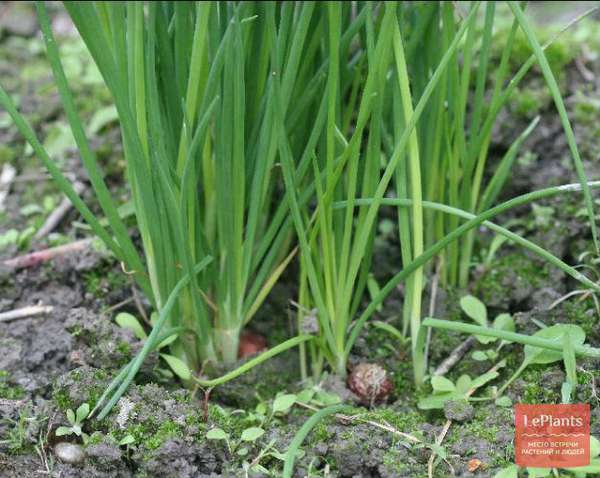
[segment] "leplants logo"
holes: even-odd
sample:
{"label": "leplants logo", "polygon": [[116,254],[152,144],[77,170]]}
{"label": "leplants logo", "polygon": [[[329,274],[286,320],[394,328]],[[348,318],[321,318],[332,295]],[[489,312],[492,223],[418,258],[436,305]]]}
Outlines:
{"label": "leplants logo", "polygon": [[516,404],[515,409],[515,456],[516,464],[523,467],[564,468],[590,465],[590,404],[535,405]]}

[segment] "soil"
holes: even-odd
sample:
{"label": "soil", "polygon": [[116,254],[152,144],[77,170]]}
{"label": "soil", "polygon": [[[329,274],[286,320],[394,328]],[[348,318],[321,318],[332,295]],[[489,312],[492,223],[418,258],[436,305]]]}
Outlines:
{"label": "soil", "polygon": [[[354,348],[350,363],[375,362],[387,370],[396,386],[389,402],[369,408],[361,405],[341,380],[331,375],[315,386],[301,382],[296,351],[281,355],[205,395],[202,390],[191,390],[170,376],[155,354],[149,357],[133,384],[106,419],[84,421],[85,439],[76,435],[56,436],[57,426],[68,426],[67,411],[95,403],[119,368],[131,359],[142,345],[132,332],[117,326],[113,320],[116,311],[139,312],[131,300],[133,287],[114,260],[101,249],[94,248],[85,254],[18,271],[0,270],[0,312],[40,303],[55,307],[46,315],[0,323],[0,477],[210,477],[281,476],[281,456],[299,428],[313,412],[310,407],[328,400],[342,400],[350,406],[344,413],[354,419],[329,418],[318,424],[304,443],[302,456],[296,460],[295,477],[327,477],[386,478],[427,476],[427,464],[434,450],[437,454],[433,477],[489,477],[513,461],[513,410],[490,401],[446,404],[444,410],[424,411],[417,408],[418,400],[431,392],[413,390],[409,352],[398,348],[397,340],[379,328],[367,327]],[[579,295],[555,305],[555,301],[578,287],[570,277],[510,244],[504,244],[492,258],[484,260],[493,235],[482,229],[476,246],[481,252],[469,291],[485,302],[491,315],[504,312],[513,314],[519,333],[536,333],[539,324],[574,323],[585,329],[588,344],[600,347],[600,328],[593,298]],[[541,123],[524,145],[510,182],[502,194],[507,197],[551,185],[576,181],[561,127],[551,103],[547,102],[525,112],[516,104],[505,110],[493,137],[491,168],[534,114],[541,114]],[[496,220],[500,224],[513,223],[514,229],[569,263],[587,262],[594,279],[598,271],[585,253],[593,250],[579,195],[557,197],[509,212]],[[33,28],[23,19],[24,29],[4,29],[0,49],[0,73],[3,78],[16,75],[23,80],[7,86],[21,95],[25,110],[36,113],[34,125],[43,134],[64,123],[56,97],[43,92],[50,78]],[[585,63],[594,76],[593,82],[584,79],[573,57],[568,61],[561,82],[591,180],[600,177],[598,130],[600,111],[586,107],[599,101],[600,60]],[[561,363],[530,367],[506,390],[513,403],[560,403],[565,373]],[[23,181],[14,183],[0,218],[0,234],[40,224],[45,214],[23,215],[23,207],[50,198],[55,202],[61,197],[51,183]],[[294,273],[287,274],[252,325],[272,345],[292,335],[273,331],[290,322],[290,300],[295,299]],[[30,239],[0,249],[0,259],[86,236],[87,232],[76,224],[79,216],[71,211],[53,235],[39,242]],[[600,437],[600,407],[596,392],[600,360],[580,360],[575,400],[592,404],[592,433]],[[28,156],[13,128],[0,125],[0,166],[12,161],[21,176],[42,174],[34,158]],[[378,281],[391,276],[399,262],[399,245],[393,236],[382,234],[376,241],[375,268]],[[95,148],[118,165],[107,174],[114,194],[124,194],[119,178],[121,152],[115,127],[102,131],[109,144],[95,138]],[[429,360],[435,367],[467,337],[453,333],[435,332]],[[299,393],[308,390],[317,394],[303,406],[297,404],[285,413],[268,413],[277,393]],[[435,316],[447,319],[459,317],[458,298],[467,291],[439,290]],[[474,361],[470,351],[447,375],[453,381],[464,373],[474,377],[488,370],[494,363]],[[500,354],[508,363],[492,386],[502,384],[520,364],[524,352],[521,346],[507,345]],[[402,291],[391,295],[377,319],[391,321],[401,312]],[[63,148],[65,162],[76,177],[86,180],[73,147]],[[79,87],[94,94],[89,113],[107,103],[106,96],[94,82]],[[261,425],[266,432],[259,439],[245,443],[239,438],[246,428]],[[533,92],[540,88],[540,73],[534,71],[520,90]],[[206,432],[217,426],[229,435],[229,442],[206,439]],[[434,443],[448,418],[454,421],[440,447],[422,446]],[[39,72],[33,78],[22,78],[26,67]],[[421,443],[416,444],[397,432],[414,435]],[[64,442],[76,445],[70,452],[62,450]],[[490,396],[490,387],[477,395]]]}

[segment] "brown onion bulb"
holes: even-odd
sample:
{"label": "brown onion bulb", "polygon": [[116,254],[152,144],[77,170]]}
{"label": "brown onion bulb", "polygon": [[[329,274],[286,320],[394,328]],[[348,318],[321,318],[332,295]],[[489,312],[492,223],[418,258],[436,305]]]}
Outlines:
{"label": "brown onion bulb", "polygon": [[377,364],[365,363],[361,363],[354,367],[348,377],[347,384],[351,391],[357,395],[362,403],[367,405],[371,405],[377,402],[383,402],[387,400],[393,389],[393,384],[391,380],[387,375],[387,371]]}

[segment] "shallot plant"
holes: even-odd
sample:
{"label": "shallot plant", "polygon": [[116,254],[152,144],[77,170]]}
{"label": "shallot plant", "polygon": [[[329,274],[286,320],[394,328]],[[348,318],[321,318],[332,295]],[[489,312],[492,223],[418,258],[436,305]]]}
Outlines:
{"label": "shallot plant", "polygon": [[[523,196],[494,207],[520,147],[537,123],[537,118],[517,137],[486,182],[484,176],[493,124],[517,85],[537,61],[558,108],[579,178],[595,238],[595,226],[590,191],[560,94],[543,51],[518,3],[508,2],[515,16],[500,63],[493,73],[492,91],[486,91],[496,6],[494,2],[485,2],[483,28],[477,23],[482,2],[472,2],[461,20],[456,17],[455,6],[447,2],[416,4],[388,2],[377,12],[378,20],[374,22],[375,11],[367,6],[361,26],[365,44],[348,58],[340,57],[338,66],[330,64],[326,92],[339,98],[328,105],[324,138],[314,151],[315,210],[295,210],[292,161],[286,162],[286,144],[281,145],[282,164],[301,252],[299,330],[307,331],[306,324],[317,318],[319,337],[317,343],[309,344],[315,374],[319,374],[325,359],[338,374],[344,375],[349,354],[362,327],[396,285],[405,280],[404,309],[404,332],[410,331],[415,383],[422,384],[428,366],[422,327],[422,297],[427,262],[436,257],[441,259],[446,283],[466,285],[471,260],[474,227],[481,223],[541,256],[591,288],[598,289],[594,283],[546,250],[487,220],[510,207],[531,201],[537,194]],[[363,300],[373,252],[374,225],[381,206],[397,206],[402,259],[401,269],[366,306]],[[534,52],[511,79],[508,68],[514,36],[521,27]],[[359,94],[341,80],[344,65],[350,64],[351,57],[356,65]],[[334,48],[339,37],[336,4],[329,4],[329,45]],[[569,188],[540,191],[541,196],[574,190]],[[474,82],[471,78],[473,58],[477,58]]]}
{"label": "shallot plant", "polygon": [[[129,188],[142,254],[134,244],[129,226],[104,180],[102,169],[89,143],[67,82],[44,2],[37,2],[39,19],[58,91],[101,213],[96,214],[79,197],[54,159],[50,157],[8,94],[0,86],[0,102],[62,190],[150,301],[157,318],[140,354],[122,369],[91,412],[104,417],[128,386],[149,351],[168,346],[167,362],[185,380],[209,387],[231,379],[287,348],[300,344],[304,359],[310,356],[313,374],[320,375],[326,366],[341,376],[346,375],[348,358],[363,327],[398,283],[405,282],[404,331],[410,337],[415,383],[422,384],[427,373],[426,338],[422,324],[422,294],[432,259],[441,258],[447,283],[467,283],[476,227],[483,225],[541,256],[590,288],[600,292],[600,287],[551,253],[490,220],[508,209],[557,194],[582,191],[596,239],[590,190],[600,184],[587,182],[558,87],[540,45],[518,3],[507,2],[515,17],[500,64],[494,70],[491,90],[487,88],[496,2],[471,2],[464,13],[446,2],[65,2],[65,6],[111,93],[117,110],[126,163],[125,181]],[[536,62],[544,75],[563,123],[580,183],[537,191],[496,204],[519,148],[537,122],[524,130],[487,180],[485,173],[493,123],[517,84]],[[231,364],[237,359],[240,332],[257,313],[277,281],[294,258],[299,262],[299,334],[218,379],[198,377],[207,362]],[[394,276],[366,301],[365,294],[372,265],[375,231],[381,207],[396,207],[403,260]],[[532,56],[511,79],[508,68],[512,42],[520,28],[532,47]]]}
{"label": "shallot plant", "polygon": [[[278,142],[283,130],[294,139],[289,147],[295,158],[301,156],[307,143],[314,142],[312,104],[318,99],[328,52],[318,48],[324,27],[323,11],[313,3],[237,2],[159,2],[65,2],[65,6],[112,95],[117,110],[127,166],[124,178],[130,189],[136,227],[144,250],[140,256],[104,179],[103,172],[86,136],[66,79],[44,1],[37,4],[40,23],[59,94],[105,222],[81,200],[6,92],[0,88],[0,102],[58,184],[93,230],[131,275],[159,314],[141,355],[121,373],[111,390],[120,385],[113,402],[132,379],[143,358],[154,346],[170,337],[170,364],[178,364],[177,370],[200,370],[206,362],[232,363],[237,359],[240,330],[252,319],[296,252],[291,244],[293,230],[286,201],[277,201],[279,188]],[[309,165],[308,158],[303,164],[292,164],[299,185]]]}

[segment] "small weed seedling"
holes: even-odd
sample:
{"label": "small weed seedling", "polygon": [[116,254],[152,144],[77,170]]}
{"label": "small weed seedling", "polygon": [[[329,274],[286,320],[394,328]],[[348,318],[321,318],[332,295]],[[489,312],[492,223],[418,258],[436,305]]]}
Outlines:
{"label": "small weed seedling", "polygon": [[[139,320],[134,316],[125,312],[120,312],[115,318],[115,322],[122,328],[131,330],[137,338],[143,341],[147,340],[148,336]],[[191,371],[185,362],[173,355],[164,353],[160,353],[160,357],[164,360],[174,374],[183,380],[190,380],[191,376]],[[163,335],[163,339],[158,341],[155,349],[159,350],[168,346],[176,340],[178,335],[177,331],[166,331]],[[150,318],[150,322],[153,326],[158,319],[157,313],[153,313]],[[159,369],[162,374],[172,378],[171,372],[165,369]]]}
{"label": "small weed seedling", "polygon": [[584,344],[585,340],[585,333],[579,326],[570,324],[557,324],[550,327],[544,328],[533,334],[533,337],[548,339],[553,340],[563,345],[563,351],[552,350],[548,350],[530,345],[524,346],[524,358],[522,364],[513,375],[497,392],[499,397],[509,385],[520,376],[525,369],[530,365],[537,364],[548,364],[563,360],[564,359],[568,382],[571,388],[576,385],[575,348]]}
{"label": "small weed seedling", "polygon": [[487,384],[499,376],[498,369],[506,365],[503,360],[491,370],[473,379],[467,375],[462,375],[455,383],[448,379],[442,376],[436,376],[432,377],[431,382],[433,390],[433,394],[422,399],[418,402],[418,407],[425,410],[432,409],[441,409],[447,401],[473,400],[470,396],[471,390],[477,389]]}
{"label": "small weed seedling", "polygon": [[[244,459],[242,466],[247,476],[251,473],[268,473],[270,472],[259,463],[269,456],[283,462],[285,456],[275,448],[275,440],[271,440],[265,446],[261,446],[254,458],[250,459],[249,455],[253,446],[258,446],[259,439],[263,436],[268,425],[275,417],[287,414],[298,401],[305,398],[295,394],[279,394],[269,406],[264,402],[259,403],[253,411],[238,411],[246,415],[243,420],[252,425],[242,430],[239,436],[233,436],[220,427],[214,427],[205,434],[208,440],[224,441],[230,455],[237,455]],[[226,411],[222,410],[223,414],[227,415]]]}
{"label": "small weed seedling", "polygon": [[[559,324],[543,328],[531,336],[503,330],[457,322],[428,318],[423,323],[424,327],[431,327],[457,331],[474,335],[484,335],[525,345],[523,362],[510,379],[494,394],[498,401],[504,391],[531,364],[548,364],[563,360],[565,368],[567,379],[562,388],[562,401],[568,404],[572,392],[577,385],[577,377],[576,356],[600,358],[600,349],[585,344],[585,333],[579,326],[570,324]],[[447,384],[441,387],[449,388]]]}
{"label": "small weed seedling", "polygon": [[63,426],[58,427],[56,431],[56,436],[65,436],[73,434],[82,438],[86,443],[89,436],[82,431],[82,425],[84,421],[88,416],[90,411],[90,407],[88,403],[84,403],[79,406],[75,412],[71,409],[67,410],[66,415],[70,425],[69,427]]}
{"label": "small weed seedling", "polygon": [[27,443],[27,432],[29,424],[38,420],[38,419],[33,413],[30,406],[25,406],[19,412],[18,419],[2,419],[0,422],[3,422],[9,425],[8,431],[6,435],[6,439],[0,440],[0,445],[6,445],[9,451],[14,452],[18,452],[23,450]]}
{"label": "small weed seedling", "polygon": [[[460,305],[465,314],[475,321],[479,325],[485,327],[489,327],[486,306],[480,300],[473,296],[467,295],[460,299]],[[502,339],[496,349],[492,348],[483,351],[479,350],[472,353],[472,359],[479,361],[492,360],[497,360],[500,349],[509,342]],[[515,332],[515,324],[510,314],[506,313],[502,313],[495,318],[491,325],[493,329]],[[496,337],[477,335],[475,337],[480,344],[488,344],[499,341]]]}

